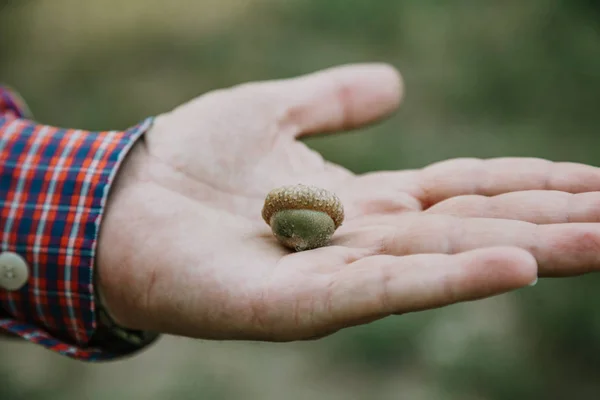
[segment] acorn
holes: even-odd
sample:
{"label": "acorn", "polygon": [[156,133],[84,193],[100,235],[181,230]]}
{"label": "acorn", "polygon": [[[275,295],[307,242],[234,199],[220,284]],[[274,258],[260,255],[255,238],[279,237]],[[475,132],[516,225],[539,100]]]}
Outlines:
{"label": "acorn", "polygon": [[269,192],[266,197],[262,212],[263,219],[271,228],[273,234],[281,244],[288,248],[298,251],[314,249],[328,244],[337,228],[341,225],[344,219],[344,210],[340,199],[332,192],[316,187],[299,184],[297,185],[279,187]]}

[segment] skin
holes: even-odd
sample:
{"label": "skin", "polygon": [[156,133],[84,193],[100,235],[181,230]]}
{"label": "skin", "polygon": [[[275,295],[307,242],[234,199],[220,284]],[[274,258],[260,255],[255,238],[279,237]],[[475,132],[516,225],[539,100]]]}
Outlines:
{"label": "skin", "polygon": [[[600,269],[600,170],[590,166],[537,159],[448,160],[419,170],[371,172],[360,176],[330,163],[299,141],[302,136],[354,129],[383,119],[398,109],[403,92],[401,75],[389,65],[367,64],[338,67],[287,80],[250,83],[211,92],[158,117],[155,126],[134,147],[119,172],[102,221],[97,254],[97,283],[114,318],[123,326],[197,338],[285,341],[322,337],[343,328],[373,321],[390,315],[408,313],[501,294],[528,285],[540,276],[574,276]],[[299,182],[322,187],[340,195],[347,216],[329,246],[296,253],[281,246],[260,216],[265,195],[275,187]]]}

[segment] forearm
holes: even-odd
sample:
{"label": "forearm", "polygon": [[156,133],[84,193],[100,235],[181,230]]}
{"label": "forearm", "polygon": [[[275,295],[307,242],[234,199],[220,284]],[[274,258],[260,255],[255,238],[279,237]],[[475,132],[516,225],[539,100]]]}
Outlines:
{"label": "forearm", "polygon": [[[34,122],[27,110],[19,106],[21,99],[0,87],[0,213],[0,255],[16,255],[22,259],[21,264],[15,264],[14,258],[5,258],[6,267],[14,269],[0,276],[0,332],[6,335],[15,335],[76,359],[97,360],[114,358],[122,355],[97,346],[94,341],[98,320],[94,278],[97,238],[109,191],[120,164],[135,141],[146,131],[151,119],[124,131],[89,132],[84,130],[62,129]],[[22,281],[12,275],[27,270],[28,277]]]}

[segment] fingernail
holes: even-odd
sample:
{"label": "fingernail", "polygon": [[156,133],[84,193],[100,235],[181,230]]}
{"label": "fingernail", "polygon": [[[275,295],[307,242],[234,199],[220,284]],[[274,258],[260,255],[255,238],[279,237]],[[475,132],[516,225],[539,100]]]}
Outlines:
{"label": "fingernail", "polygon": [[532,287],[536,285],[538,281],[538,277],[536,277],[534,281],[533,281],[527,286]]}

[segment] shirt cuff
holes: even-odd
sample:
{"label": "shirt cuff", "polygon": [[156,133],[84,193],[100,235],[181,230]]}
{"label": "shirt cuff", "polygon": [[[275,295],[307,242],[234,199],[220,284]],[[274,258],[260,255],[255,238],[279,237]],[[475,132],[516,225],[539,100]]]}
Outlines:
{"label": "shirt cuff", "polygon": [[108,194],[119,167],[133,145],[151,126],[154,118],[149,118],[124,131],[90,131],[58,128],[35,123],[23,118],[28,114],[18,107],[18,101],[0,86],[0,221],[0,253],[15,253],[24,260],[28,269],[28,280],[17,290],[8,290],[0,285],[0,329],[72,358],[91,361],[108,360],[124,356],[124,352],[112,351],[91,345],[91,340],[98,327],[93,278],[98,233]]}

